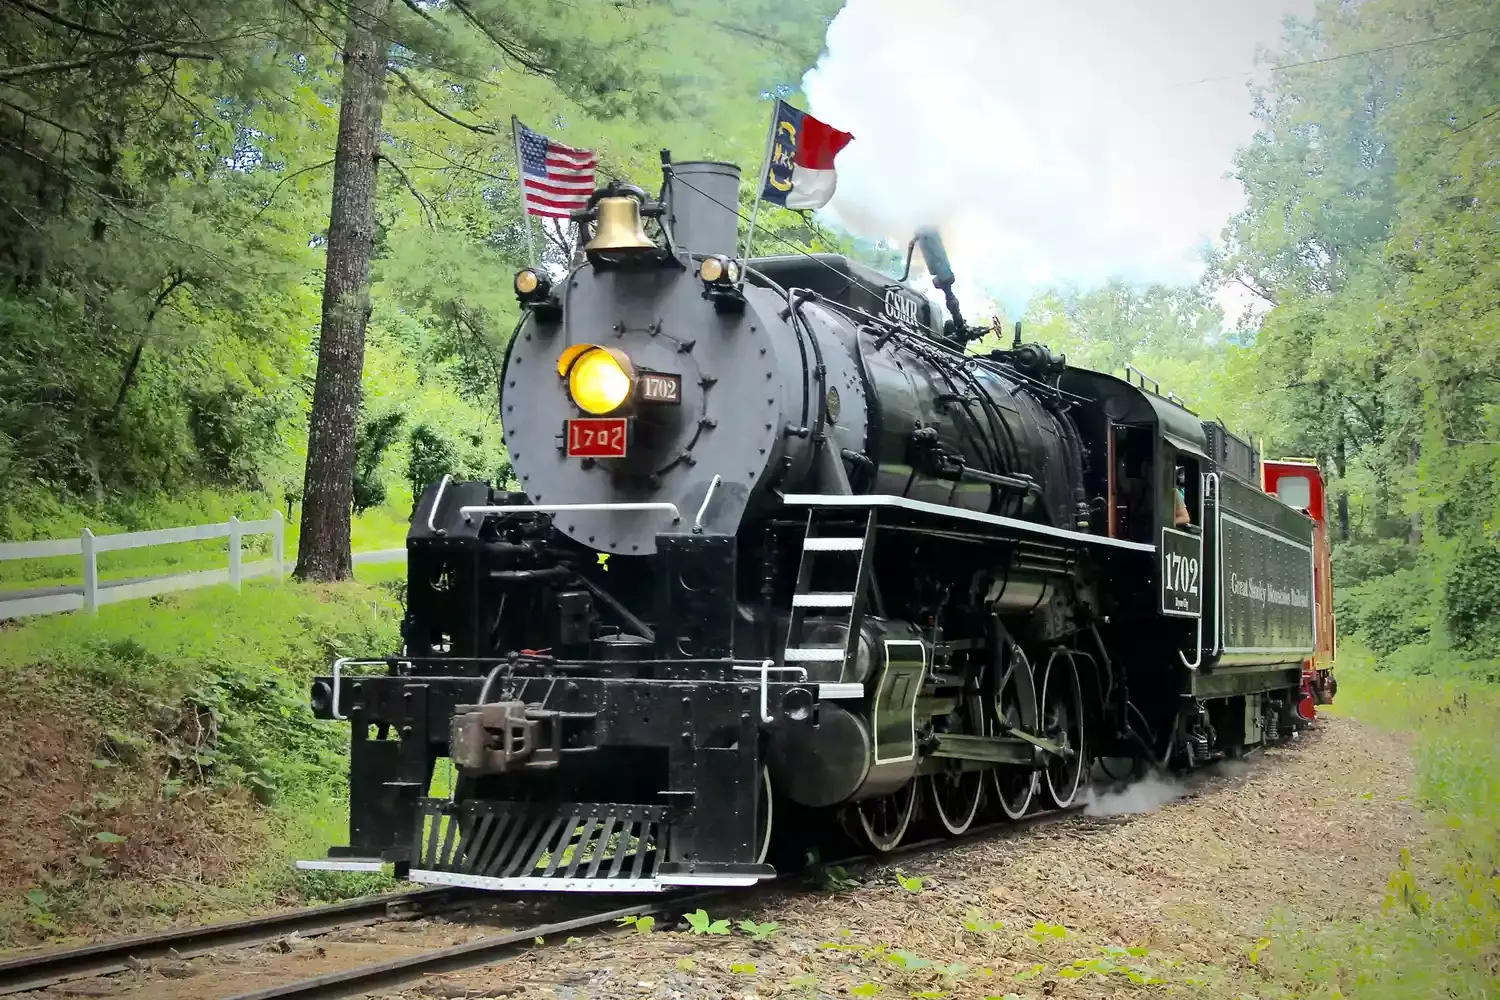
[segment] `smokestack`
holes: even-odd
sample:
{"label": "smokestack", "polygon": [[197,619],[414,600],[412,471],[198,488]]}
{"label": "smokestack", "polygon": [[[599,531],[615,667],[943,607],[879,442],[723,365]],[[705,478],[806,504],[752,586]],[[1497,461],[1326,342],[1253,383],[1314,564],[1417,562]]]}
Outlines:
{"label": "smokestack", "polygon": [[924,227],[916,230],[915,239],[922,252],[925,264],[936,287],[946,290],[954,283],[955,278],[940,235],[937,229],[930,227]]}
{"label": "smokestack", "polygon": [[914,241],[920,248],[934,285],[943,292],[947,309],[951,317],[952,329],[949,335],[962,345],[979,333],[972,335],[967,331],[956,296],[951,288],[956,280],[938,229],[924,226],[916,231]]}
{"label": "smokestack", "polygon": [[678,250],[701,254],[736,255],[738,240],[738,198],[741,174],[737,165],[703,160],[671,163],[667,197],[670,214],[669,220],[674,244]]}

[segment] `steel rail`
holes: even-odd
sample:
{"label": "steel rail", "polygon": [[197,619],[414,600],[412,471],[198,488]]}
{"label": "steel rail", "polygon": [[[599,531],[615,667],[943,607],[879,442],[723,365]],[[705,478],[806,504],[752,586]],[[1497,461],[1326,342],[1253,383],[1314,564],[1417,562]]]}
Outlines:
{"label": "steel rail", "polygon": [[[561,922],[540,925],[416,955],[327,974],[238,995],[227,1000],[339,1000],[408,984],[424,977],[492,965],[534,946],[538,937],[546,941],[560,935],[606,930],[624,917],[685,912],[696,905],[778,889],[784,889],[803,878],[803,871],[772,878],[749,890],[723,889],[670,893],[641,898],[639,903]],[[1081,804],[1012,821],[1004,820],[973,828],[958,836],[939,836],[903,845],[882,854],[864,854],[824,863],[824,867],[885,863],[915,853],[989,839],[1000,833],[1012,835],[1075,816],[1082,808]]]}
{"label": "steel rail", "polygon": [[337,903],[247,919],[157,932],[93,944],[18,956],[0,961],[0,996],[37,990],[63,982],[125,971],[131,963],[172,956],[186,958],[213,951],[264,943],[295,932],[307,937],[393,920],[411,919],[444,907],[483,896],[469,891],[444,888],[358,898]]}

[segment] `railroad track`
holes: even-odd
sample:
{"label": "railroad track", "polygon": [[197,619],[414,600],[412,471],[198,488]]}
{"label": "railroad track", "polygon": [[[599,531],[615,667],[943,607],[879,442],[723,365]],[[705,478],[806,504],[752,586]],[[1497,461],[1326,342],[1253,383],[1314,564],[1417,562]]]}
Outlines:
{"label": "railroad track", "polygon": [[415,919],[481,896],[477,892],[443,888],[367,897],[279,914],[142,935],[117,940],[0,960],[0,996],[38,990],[61,982],[123,972],[137,963],[170,957],[189,958],[210,952],[267,943],[294,933],[307,937],[394,920]]}
{"label": "railroad track", "polygon": [[[62,982],[116,974],[161,958],[186,959],[210,953],[269,943],[293,934],[311,937],[392,921],[416,919],[468,903],[529,894],[502,894],[440,887],[372,897],[250,919],[168,931],[0,960],[0,996],[36,991]],[[603,909],[575,918],[545,923],[415,955],[320,975],[237,995],[228,1000],[330,1000],[398,986],[426,977],[496,963],[534,946],[537,938],[560,941],[566,936],[600,932],[615,927],[624,916],[678,916],[702,905],[790,887],[804,876],[799,872],[767,881],[752,889],[685,890],[632,898],[628,905]],[[1076,808],[1035,815],[1019,822],[1003,821],[976,827],[959,837],[936,837],[908,844],[886,854],[854,856],[827,862],[825,867],[885,864],[902,857],[1004,835],[1011,836],[1070,817],[1080,811]]]}
{"label": "railroad track", "polygon": [[[800,872],[771,879],[751,889],[685,890],[641,897],[629,906],[611,909],[565,921],[539,925],[409,957],[340,971],[235,996],[227,1000],[329,1000],[366,995],[374,991],[405,985],[422,978],[497,963],[536,946],[537,937],[547,942],[564,939],[557,936],[596,933],[615,927],[620,918],[628,916],[676,916],[712,902],[788,888],[804,876]],[[976,827],[958,837],[936,837],[906,845],[880,855],[860,855],[826,863],[828,867],[888,863],[901,857],[946,847],[950,848],[1002,835],[1011,836],[1072,817],[1081,812],[1081,805],[1041,814],[1018,821],[1003,821]]]}

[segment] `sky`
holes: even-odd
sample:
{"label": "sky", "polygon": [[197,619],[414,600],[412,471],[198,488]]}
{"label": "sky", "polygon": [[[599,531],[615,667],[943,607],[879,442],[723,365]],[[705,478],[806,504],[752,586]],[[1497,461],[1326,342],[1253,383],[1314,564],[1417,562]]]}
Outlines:
{"label": "sky", "polygon": [[[852,233],[905,245],[916,225],[940,225],[953,262],[960,302],[1002,306],[1014,316],[1041,286],[1069,283],[1087,289],[1114,279],[1191,285],[1202,273],[1203,250],[1242,205],[1241,185],[1229,178],[1234,152],[1255,134],[1249,89],[1258,44],[1275,44],[1286,14],[1310,15],[1310,0],[849,0],[828,27],[825,53],[803,81],[809,112],[856,138],[837,158],[838,189],[823,215]],[[1242,299],[1227,291],[1220,302],[1237,313]]]}

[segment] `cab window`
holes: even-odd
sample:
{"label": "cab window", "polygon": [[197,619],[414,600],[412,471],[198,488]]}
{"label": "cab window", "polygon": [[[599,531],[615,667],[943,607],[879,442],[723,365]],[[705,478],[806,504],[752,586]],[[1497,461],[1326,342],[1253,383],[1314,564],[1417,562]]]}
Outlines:
{"label": "cab window", "polygon": [[1276,495],[1284,503],[1294,508],[1301,509],[1311,509],[1311,487],[1309,478],[1305,475],[1281,476],[1276,483]]}

